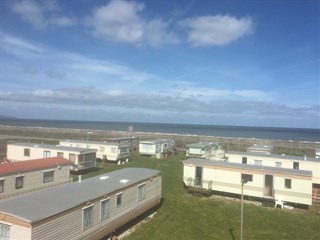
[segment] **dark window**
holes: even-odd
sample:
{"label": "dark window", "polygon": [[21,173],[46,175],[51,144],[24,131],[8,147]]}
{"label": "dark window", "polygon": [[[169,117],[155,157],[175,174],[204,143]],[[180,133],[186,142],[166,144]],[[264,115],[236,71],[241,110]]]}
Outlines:
{"label": "dark window", "polygon": [[291,182],[292,184],[291,179],[285,179],[285,188],[290,189],[291,189]]}
{"label": "dark window", "polygon": [[51,182],[54,181],[54,171],[46,171],[48,172],[44,172],[43,175],[43,183]]}
{"label": "dark window", "polygon": [[62,152],[57,152],[57,157],[64,157],[64,153]]}
{"label": "dark window", "polygon": [[30,156],[30,149],[26,149],[25,147],[24,152],[24,156]]}
{"label": "dark window", "polygon": [[0,180],[0,193],[4,192],[4,180]]}
{"label": "dark window", "polygon": [[247,157],[242,157],[242,162],[243,164],[247,164]]}
{"label": "dark window", "polygon": [[293,169],[299,169],[299,162],[293,162]]}
{"label": "dark window", "polygon": [[117,202],[116,200],[117,206],[120,206],[122,202],[122,193],[116,195],[117,197]]}
{"label": "dark window", "polygon": [[18,189],[23,188],[23,186],[24,176],[19,176],[21,177],[16,177],[16,179],[15,188]]}
{"label": "dark window", "polygon": [[251,183],[253,180],[253,175],[251,174],[241,174],[241,181],[244,183],[246,183],[250,181]]}

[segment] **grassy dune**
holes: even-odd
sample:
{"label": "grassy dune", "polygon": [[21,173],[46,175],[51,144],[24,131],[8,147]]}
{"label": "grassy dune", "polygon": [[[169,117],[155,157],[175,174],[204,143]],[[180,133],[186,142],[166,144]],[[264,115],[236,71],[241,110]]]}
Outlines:
{"label": "grassy dune", "polygon": [[[130,235],[126,239],[131,240],[154,239],[152,240],[197,239],[205,240],[220,239],[240,239],[240,201],[219,199],[204,197],[198,197],[188,194],[184,188],[182,180],[183,168],[182,161],[186,156],[182,153],[173,157],[162,160],[156,160],[152,158],[141,157],[138,153],[133,153],[132,161],[125,165],[109,165],[97,171],[86,174],[84,178],[125,167],[144,167],[158,169],[162,171],[163,177],[163,203],[157,214],[151,219],[139,227]],[[290,240],[299,239],[320,239],[320,215],[314,211],[298,209],[290,210],[284,210],[271,208],[267,208],[250,204],[244,204],[244,239],[248,240],[265,239],[286,239]]]}

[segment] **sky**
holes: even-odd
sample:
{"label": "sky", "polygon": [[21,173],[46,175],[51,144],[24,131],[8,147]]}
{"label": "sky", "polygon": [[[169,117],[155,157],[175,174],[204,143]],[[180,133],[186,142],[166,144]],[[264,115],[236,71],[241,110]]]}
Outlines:
{"label": "sky", "polygon": [[117,0],[70,0],[66,1],[52,0],[43,1],[31,0],[1,0],[0,5],[0,115],[20,118],[41,119],[109,121],[251,126],[311,128],[320,128],[320,0],[270,0],[266,1],[242,0],[149,0],[145,1]]}

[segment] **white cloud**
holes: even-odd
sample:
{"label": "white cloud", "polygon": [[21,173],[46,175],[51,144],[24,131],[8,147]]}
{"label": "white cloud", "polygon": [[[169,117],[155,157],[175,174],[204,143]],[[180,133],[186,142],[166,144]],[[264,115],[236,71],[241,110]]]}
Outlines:
{"label": "white cloud", "polygon": [[33,25],[37,29],[44,29],[49,26],[58,27],[67,27],[75,25],[78,21],[74,18],[70,18],[62,15],[57,15],[57,13],[60,9],[56,1],[52,0],[48,1],[21,0],[23,1],[17,1],[12,4],[11,8],[13,12],[19,15],[25,21]]}
{"label": "white cloud", "polygon": [[232,16],[226,15],[217,15],[215,16],[204,16],[192,18],[187,19],[180,22],[182,26],[184,26],[190,29],[188,36],[188,41],[191,45],[195,47],[208,46],[219,46],[226,45],[240,38],[253,32],[253,23],[252,19],[248,17],[238,18]]}
{"label": "white cloud", "polygon": [[64,16],[53,16],[48,22],[48,23],[53,25],[55,26],[62,27],[66,27],[73,26],[77,24],[77,20],[75,18],[71,18]]}
{"label": "white cloud", "polygon": [[164,43],[177,43],[178,39],[175,34],[168,32],[168,24],[161,19],[153,19],[149,21],[143,18],[141,14],[145,7],[144,4],[132,1],[132,2],[121,0],[113,0],[108,4],[94,10],[92,16],[87,18],[86,21],[87,26],[92,29],[93,34],[106,40],[118,42],[139,44],[146,43],[154,46],[158,46]]}

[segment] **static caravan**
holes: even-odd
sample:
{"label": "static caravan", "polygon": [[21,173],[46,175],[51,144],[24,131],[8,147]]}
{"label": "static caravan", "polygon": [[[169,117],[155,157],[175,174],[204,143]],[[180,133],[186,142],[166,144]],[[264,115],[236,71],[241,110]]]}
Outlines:
{"label": "static caravan", "polygon": [[143,141],[139,141],[139,153],[142,155],[156,156],[156,157],[160,158],[167,152],[172,152],[175,144],[175,141],[171,139],[159,139],[155,140],[151,140]]}
{"label": "static caravan", "polygon": [[187,148],[186,152],[186,156],[193,157],[198,157],[207,159],[211,159],[215,160],[224,158],[225,151],[224,151],[222,143],[212,142],[198,142],[200,143],[195,143],[187,144],[186,147]]}
{"label": "static caravan", "polygon": [[101,141],[105,141],[115,143],[123,144],[127,144],[129,145],[131,150],[136,148],[138,144],[138,138],[133,136],[129,137],[121,137],[109,138],[105,138],[101,139]]}
{"label": "static caravan", "polygon": [[11,161],[21,161],[40,158],[59,157],[63,157],[68,159],[74,163],[75,165],[72,166],[72,170],[77,171],[92,168],[96,166],[96,150],[85,148],[75,147],[59,146],[46,144],[42,144],[28,143],[18,142],[20,143],[11,143],[7,145],[7,158]]}
{"label": "static caravan", "polygon": [[222,193],[241,194],[241,180],[244,179],[250,180],[244,185],[244,195],[254,197],[261,199],[267,198],[273,200],[280,200],[287,202],[308,205],[312,205],[312,172],[301,170],[251,165],[246,165],[238,163],[234,163],[196,158],[191,158],[184,161],[184,182],[186,186],[203,188]]}
{"label": "static caravan", "polygon": [[130,147],[128,144],[120,143],[103,142],[97,141],[92,141],[70,140],[60,140],[60,145],[63,146],[77,147],[88,148],[97,150],[96,157],[99,159],[106,159],[109,161],[123,161],[129,159]]}
{"label": "static caravan", "polygon": [[150,209],[158,205],[161,200],[161,173],[157,170],[141,168],[126,168],[87,179],[83,181],[66,184],[45,190],[38,191],[13,199],[1,202],[0,215],[0,228],[5,239],[14,240],[44,240],[55,240],[59,239],[78,240],[78,239],[87,240],[100,239]]}
{"label": "static caravan", "polygon": [[313,175],[313,179],[312,180],[313,184],[316,184],[320,186],[320,159],[316,158],[305,157],[293,156],[281,155],[269,154],[249,152],[244,152],[230,151],[225,154],[227,162],[240,163],[254,165],[260,165],[274,167],[279,167],[291,169],[296,169],[312,171]]}
{"label": "static caravan", "polygon": [[70,166],[74,163],[62,157],[52,157],[52,158],[29,160],[0,164],[0,200],[7,199],[11,197],[15,197],[24,193],[54,186],[64,183],[68,183],[70,180]]}
{"label": "static caravan", "polygon": [[247,148],[247,152],[263,153],[267,154],[271,154],[273,147],[270,145],[261,145],[255,144]]}

